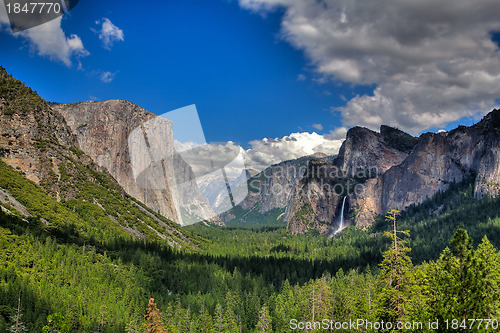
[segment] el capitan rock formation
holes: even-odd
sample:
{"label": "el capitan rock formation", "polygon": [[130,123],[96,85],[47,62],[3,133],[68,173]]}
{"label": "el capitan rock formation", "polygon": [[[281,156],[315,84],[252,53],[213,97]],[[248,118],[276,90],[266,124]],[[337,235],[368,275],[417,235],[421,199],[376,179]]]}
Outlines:
{"label": "el capitan rock formation", "polygon": [[[164,216],[178,223],[182,221],[186,224],[190,216],[215,216],[207,201],[200,192],[190,166],[175,152],[171,120],[159,117],[130,102],[121,100],[110,100],[102,102],[87,102],[71,104],[58,104],[53,107],[55,111],[61,114],[77,139],[79,147],[99,165],[110,173],[125,190],[129,194]],[[162,179],[145,179],[138,178],[134,175],[129,148],[130,144],[137,144],[136,140],[146,140],[144,150],[151,150],[153,155],[155,149],[171,157],[166,162],[153,164],[150,171]],[[160,181],[162,186],[146,182],[151,181]],[[212,222],[218,222],[219,218],[213,217]],[[139,177],[149,177],[146,173]]]}

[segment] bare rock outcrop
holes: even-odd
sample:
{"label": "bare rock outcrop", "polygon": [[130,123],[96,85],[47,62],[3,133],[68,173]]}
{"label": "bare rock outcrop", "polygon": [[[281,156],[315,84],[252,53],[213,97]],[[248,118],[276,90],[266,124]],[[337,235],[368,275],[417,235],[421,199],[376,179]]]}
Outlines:
{"label": "bare rock outcrop", "polygon": [[381,126],[381,134],[362,127],[353,127],[347,133],[346,139],[340,148],[338,156],[333,163],[343,171],[348,177],[360,177],[373,176],[382,174],[392,166],[400,164],[408,155],[409,149],[408,145],[402,145],[399,149],[397,144],[404,141],[403,138],[407,138],[414,139],[416,144],[416,139],[403,132],[387,126]]}
{"label": "bare rock outcrop", "polygon": [[306,173],[303,178],[296,183],[290,202],[285,211],[285,219],[287,222],[287,228],[292,234],[303,233],[310,229],[316,229],[322,234],[327,234],[333,221],[338,214],[338,207],[342,198],[347,193],[343,193],[345,186],[341,183],[343,174],[339,175],[339,169],[335,166],[320,160],[311,160],[308,164]]}
{"label": "bare rock outcrop", "polygon": [[[61,114],[77,138],[80,149],[88,155],[100,166],[109,172],[125,190],[129,194],[160,214],[178,223],[182,221],[186,224],[191,220],[196,220],[196,216],[215,216],[206,199],[202,196],[196,183],[194,174],[190,166],[175,152],[172,128],[172,124],[168,119],[161,118],[130,102],[121,100],[110,100],[102,102],[87,102],[72,104],[59,104],[53,107],[55,111]],[[138,154],[130,154],[130,145],[139,150]],[[160,160],[154,161],[157,156],[170,156],[166,161]],[[133,161],[136,170],[141,170],[140,175],[134,174]],[[183,205],[188,201],[190,205]],[[161,119],[161,123],[155,119]]]}
{"label": "bare rock outcrop", "polygon": [[[325,159],[329,157],[322,153],[316,153],[312,155],[302,157],[297,159],[284,161],[268,167],[259,173],[247,174],[248,184],[248,194],[242,202],[238,204],[237,208],[247,212],[251,210],[256,209],[262,216],[274,210],[286,208],[289,204],[296,189],[297,181],[301,179],[306,172],[308,161],[315,159]],[[236,218],[233,209],[221,215],[222,219],[227,222],[231,221]]]}
{"label": "bare rock outcrop", "polygon": [[[348,131],[346,139],[333,163],[344,174],[342,179],[336,177],[303,178],[299,181],[287,211],[288,225],[291,230],[302,233],[310,227],[324,233],[323,223],[332,222],[338,209],[339,197],[333,198],[335,191],[330,188],[328,193],[324,187],[318,187],[318,181],[348,184],[351,180],[354,184],[354,190],[347,193],[349,205],[349,217],[360,227],[364,228],[374,222],[374,217],[378,214],[384,214],[391,209],[403,210],[413,204],[417,204],[448,188],[450,184],[472,178],[475,183],[475,195],[479,199],[485,196],[497,196],[500,192],[500,110],[493,110],[478,123],[470,127],[461,126],[449,132],[422,134],[418,139],[396,129],[385,126],[381,126],[381,132],[377,133],[364,128],[356,127]],[[306,225],[294,216],[305,206],[312,213],[306,216],[312,220],[312,224]]]}

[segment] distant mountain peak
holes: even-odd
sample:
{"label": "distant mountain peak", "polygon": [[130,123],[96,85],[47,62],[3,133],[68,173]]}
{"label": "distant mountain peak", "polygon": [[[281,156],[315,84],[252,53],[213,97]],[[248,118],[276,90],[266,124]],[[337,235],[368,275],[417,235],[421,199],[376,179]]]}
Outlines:
{"label": "distant mountain peak", "polygon": [[328,155],[322,152],[317,152],[308,156],[311,156],[309,157],[321,159],[329,157],[328,156]]}
{"label": "distant mountain peak", "polygon": [[487,129],[500,129],[500,109],[495,109],[490,112],[479,122],[472,127],[478,128]]}

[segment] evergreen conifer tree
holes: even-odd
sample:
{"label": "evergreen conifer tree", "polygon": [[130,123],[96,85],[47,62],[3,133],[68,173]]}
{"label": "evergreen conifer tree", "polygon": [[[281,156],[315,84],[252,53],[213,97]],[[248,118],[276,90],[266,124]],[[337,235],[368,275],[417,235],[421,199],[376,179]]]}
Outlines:
{"label": "evergreen conifer tree", "polygon": [[376,316],[379,321],[390,322],[394,324],[405,321],[411,311],[411,299],[416,287],[414,276],[412,269],[413,267],[411,259],[408,254],[411,249],[406,246],[406,241],[400,238],[398,234],[409,236],[409,231],[398,231],[396,221],[399,211],[397,210],[390,210],[386,216],[386,221],[393,224],[392,233],[386,231],[386,235],[392,239],[392,245],[384,254],[382,263],[380,264],[381,270],[378,282],[378,293],[376,311]]}
{"label": "evergreen conifer tree", "polygon": [[266,305],[263,305],[259,314],[259,319],[256,328],[256,333],[267,333],[272,332],[272,324],[268,309]]}
{"label": "evergreen conifer tree", "polygon": [[[428,268],[429,284],[427,292],[432,316],[441,320],[451,319],[465,320],[477,318],[488,319],[497,315],[499,308],[498,296],[499,292],[499,272],[498,254],[486,237],[474,252],[472,241],[465,229],[459,227],[450,242],[450,247],[445,249],[437,262]],[[464,332],[468,330],[464,327],[459,327]]]}

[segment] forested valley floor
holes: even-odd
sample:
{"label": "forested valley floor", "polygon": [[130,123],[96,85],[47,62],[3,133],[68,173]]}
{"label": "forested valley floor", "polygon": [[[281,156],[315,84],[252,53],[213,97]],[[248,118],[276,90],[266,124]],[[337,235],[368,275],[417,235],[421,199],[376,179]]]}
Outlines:
{"label": "forested valley floor", "polygon": [[[423,328],[412,328],[404,331],[431,331],[425,324],[439,319],[440,331],[450,331],[455,324],[458,331],[464,331],[462,319],[487,319],[478,330],[477,321],[473,331],[490,331],[500,317],[500,261],[497,249],[500,241],[500,199],[487,198],[479,201],[474,198],[472,183],[465,181],[400,214],[395,211],[380,219],[369,231],[362,231],[349,226],[339,237],[329,238],[313,233],[291,236],[284,226],[254,229],[234,229],[195,225],[187,228],[199,248],[174,250],[164,242],[138,240],[109,234],[101,238],[96,228],[90,236],[64,216],[66,210],[77,212],[83,221],[96,221],[96,216],[75,206],[74,202],[55,202],[51,213],[61,221],[58,225],[49,226],[36,216],[24,218],[11,206],[4,204],[0,214],[0,332],[291,332],[293,323],[338,322],[361,319],[372,322],[423,322]],[[1,181],[15,183],[19,194],[30,186],[28,181],[3,165]],[[22,203],[43,199],[41,194],[36,198],[26,193],[15,198]],[[384,331],[363,327],[344,331]],[[399,232],[394,235],[394,221]],[[449,329],[442,327],[448,319]]]}

